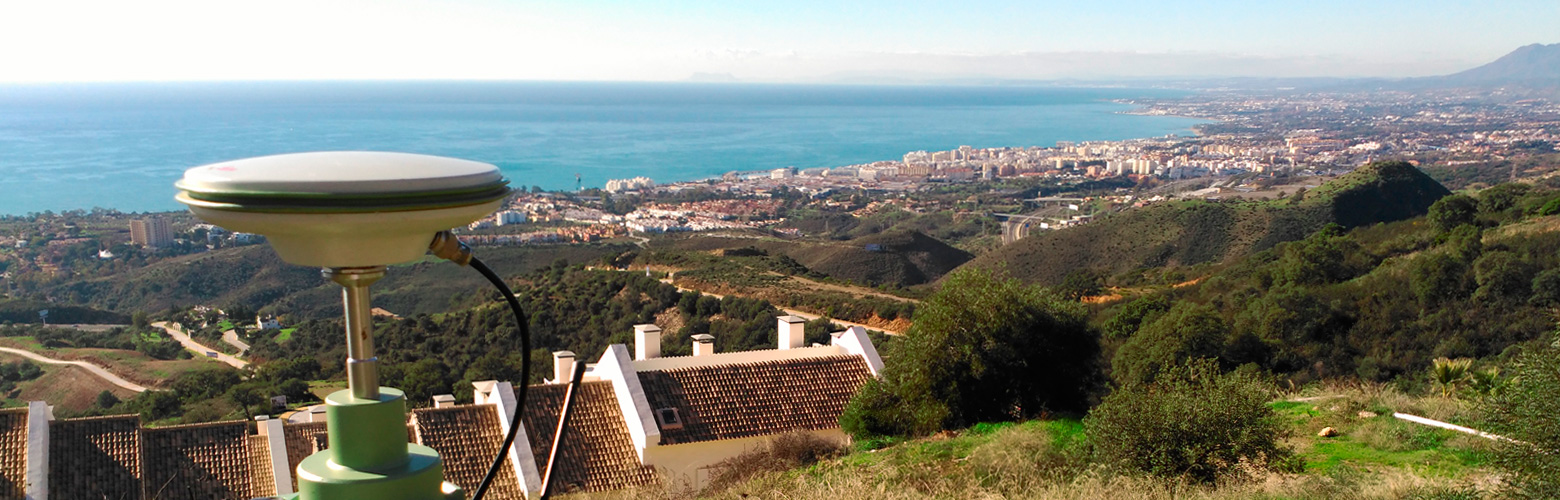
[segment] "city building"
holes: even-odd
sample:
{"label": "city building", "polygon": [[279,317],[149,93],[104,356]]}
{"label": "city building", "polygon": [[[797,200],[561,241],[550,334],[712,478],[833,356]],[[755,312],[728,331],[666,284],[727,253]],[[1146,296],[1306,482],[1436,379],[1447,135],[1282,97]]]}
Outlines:
{"label": "city building", "polygon": [[161,248],[172,245],[173,239],[170,225],[167,220],[160,217],[148,217],[148,218],[132,220],[130,224],[131,239],[133,243],[145,247]]}

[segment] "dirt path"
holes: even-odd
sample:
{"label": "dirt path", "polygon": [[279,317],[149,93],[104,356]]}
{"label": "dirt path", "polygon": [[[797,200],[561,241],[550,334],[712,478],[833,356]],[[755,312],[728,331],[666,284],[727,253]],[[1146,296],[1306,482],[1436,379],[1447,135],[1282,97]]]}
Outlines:
{"label": "dirt path", "polygon": [[[866,329],[880,331],[886,334],[898,336],[903,334],[902,332],[889,330],[879,327],[837,319],[830,318],[831,322],[849,327],[854,326],[859,326]],[[680,291],[685,292],[695,291],[719,299],[724,299],[724,295],[685,288],[675,284],[669,279],[665,279],[660,282],[672,285]],[[819,319],[819,315],[809,313],[792,309],[780,308],[781,312],[811,320]]]}
{"label": "dirt path", "polygon": [[0,347],[0,351],[24,357],[47,364],[72,365],[80,367],[117,386],[136,392],[144,392],[148,388],[133,383],[114,374],[102,367],[81,361],[69,361],[50,358],[27,350],[4,347]]}
{"label": "dirt path", "polygon": [[920,304],[919,300],[894,295],[875,291],[870,289],[832,284],[820,282],[797,276],[791,276],[788,281],[799,283],[810,288],[834,291],[861,296],[869,296],[888,299],[915,304]]}
{"label": "dirt path", "polygon": [[186,348],[194,352],[199,356],[211,358],[207,353],[216,353],[214,359],[240,369],[246,367],[249,363],[236,357],[218,352],[194,341],[190,336],[186,334],[178,324],[172,324],[165,322],[154,322],[151,326],[161,328]]}
{"label": "dirt path", "polygon": [[223,332],[223,340],[230,345],[238,348],[242,353],[250,348],[250,345],[241,341],[234,330],[228,330]]}

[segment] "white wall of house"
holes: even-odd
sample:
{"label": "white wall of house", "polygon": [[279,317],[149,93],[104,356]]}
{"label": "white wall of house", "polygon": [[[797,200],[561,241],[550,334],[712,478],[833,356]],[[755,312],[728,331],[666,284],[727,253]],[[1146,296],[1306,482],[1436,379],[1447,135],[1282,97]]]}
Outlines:
{"label": "white wall of house", "polygon": [[[763,448],[775,435],[762,436],[671,445],[663,444],[647,451],[645,464],[655,466],[664,483],[674,487],[701,488],[708,484],[713,475],[719,472],[711,467],[725,460],[749,451]],[[843,445],[850,443],[848,435],[836,428],[808,432],[818,437],[835,441]]]}

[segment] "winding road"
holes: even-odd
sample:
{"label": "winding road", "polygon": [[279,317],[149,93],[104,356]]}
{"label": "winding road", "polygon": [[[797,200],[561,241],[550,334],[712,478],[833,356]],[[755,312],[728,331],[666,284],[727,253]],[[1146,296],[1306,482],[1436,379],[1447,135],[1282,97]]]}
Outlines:
{"label": "winding road", "polygon": [[212,358],[206,353],[216,353],[214,359],[240,369],[245,367],[250,363],[231,355],[220,353],[197,342],[187,335],[177,323],[155,322],[152,326],[161,328],[186,348],[194,352],[200,357]]}
{"label": "winding road", "polygon": [[250,345],[241,341],[234,330],[227,330],[223,332],[223,340],[230,345],[238,348],[241,350],[240,354],[242,354],[250,348]]}
{"label": "winding road", "polygon": [[20,349],[5,347],[0,347],[0,352],[17,355],[46,364],[67,365],[74,365],[82,368],[117,386],[136,392],[145,392],[148,388],[131,382],[116,375],[101,367],[82,361],[71,361],[54,359],[33,352]]}

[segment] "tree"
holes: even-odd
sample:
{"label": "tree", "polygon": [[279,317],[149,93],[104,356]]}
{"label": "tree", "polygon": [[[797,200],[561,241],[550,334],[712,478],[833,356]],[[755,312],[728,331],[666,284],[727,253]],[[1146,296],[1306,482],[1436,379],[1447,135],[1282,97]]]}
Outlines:
{"label": "tree", "polygon": [[1533,280],[1531,284],[1531,294],[1530,303],[1541,306],[1549,306],[1560,303],[1560,268],[1549,269],[1539,273]]}
{"label": "tree", "polygon": [[1202,359],[1168,366],[1152,383],[1130,382],[1110,395],[1084,419],[1085,432],[1094,447],[1095,458],[1100,462],[1168,478],[1188,478],[1203,482],[1213,482],[1248,465],[1272,470],[1293,468],[1292,451],[1281,444],[1289,430],[1267,403],[1272,393],[1251,376],[1240,372],[1223,374],[1214,360]]}
{"label": "tree", "polygon": [[1528,184],[1511,182],[1497,185],[1484,190],[1479,193],[1478,210],[1486,214],[1497,215],[1514,207],[1519,199],[1529,192],[1532,186]]}
{"label": "tree", "polygon": [[241,409],[245,415],[246,420],[250,420],[252,417],[250,409],[255,406],[267,401],[267,399],[256,382],[246,382],[246,383],[231,387],[226,394],[225,397]]}
{"label": "tree", "polygon": [[1486,302],[1501,303],[1525,297],[1533,291],[1532,284],[1534,271],[1533,266],[1514,253],[1506,251],[1488,252],[1474,262],[1473,267],[1477,287],[1473,298]]}
{"label": "tree", "polygon": [[102,390],[97,396],[95,402],[98,407],[104,409],[108,409],[113,407],[122,401],[109,390]]}
{"label": "tree", "polygon": [[1428,208],[1428,220],[1439,230],[1445,232],[1464,224],[1472,224],[1478,212],[1477,202],[1471,197],[1461,194],[1457,194],[1440,198]]}
{"label": "tree", "polygon": [[1089,270],[1077,270],[1068,274],[1057,288],[1058,293],[1069,300],[1079,300],[1085,297],[1099,295],[1102,290],[1100,273]]}
{"label": "tree", "polygon": [[1186,359],[1207,358],[1217,358],[1223,349],[1230,330],[1222,317],[1211,307],[1188,302],[1177,304],[1153,322],[1145,326],[1119,349],[1112,361],[1113,376],[1120,383],[1148,383],[1155,379],[1163,369],[1183,363]]}
{"label": "tree", "polygon": [[1351,278],[1355,275],[1355,270],[1347,262],[1349,255],[1360,251],[1358,244],[1344,236],[1342,227],[1335,224],[1329,224],[1323,229],[1301,241],[1291,243],[1285,246],[1283,256],[1277,264],[1274,279],[1279,283],[1310,285],[1338,282]]}
{"label": "tree", "polygon": [[1492,432],[1511,438],[1513,442],[1497,442],[1494,464],[1505,472],[1507,485],[1515,498],[1560,498],[1560,420],[1554,417],[1560,414],[1560,399],[1554,396],[1560,392],[1560,344],[1544,345],[1523,350],[1512,365],[1513,373],[1504,389],[1483,405]]}
{"label": "tree", "polygon": [[1446,302],[1464,297],[1466,293],[1466,266],[1459,260],[1444,253],[1433,253],[1415,258],[1410,264],[1409,279],[1410,288],[1419,299],[1422,306],[1427,309],[1436,307]]}
{"label": "tree", "polygon": [[1126,305],[1113,317],[1104,323],[1102,329],[1105,336],[1112,338],[1123,339],[1128,338],[1135,334],[1143,324],[1150,322],[1160,314],[1170,309],[1170,302],[1165,296],[1156,294],[1143,296]]}
{"label": "tree", "polygon": [[949,274],[940,290],[916,310],[916,321],[886,365],[881,380],[871,380],[851,402],[841,418],[842,428],[856,435],[917,435],[984,422],[1028,418],[1050,411],[1083,411],[1099,379],[1095,363],[1099,350],[1097,335],[1086,326],[1081,306],[1042,288],[1026,286],[1016,280],[1000,278],[986,270],[962,270]]}

